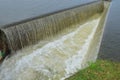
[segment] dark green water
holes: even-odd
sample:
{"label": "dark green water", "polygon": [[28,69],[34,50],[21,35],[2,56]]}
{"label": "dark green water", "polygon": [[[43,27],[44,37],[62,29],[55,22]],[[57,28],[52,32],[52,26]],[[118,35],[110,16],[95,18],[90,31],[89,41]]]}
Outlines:
{"label": "dark green water", "polygon": [[116,61],[120,62],[120,0],[113,0],[110,7],[110,11],[108,15],[108,18],[106,24],[103,38],[100,51],[99,58],[106,59],[114,61]]}

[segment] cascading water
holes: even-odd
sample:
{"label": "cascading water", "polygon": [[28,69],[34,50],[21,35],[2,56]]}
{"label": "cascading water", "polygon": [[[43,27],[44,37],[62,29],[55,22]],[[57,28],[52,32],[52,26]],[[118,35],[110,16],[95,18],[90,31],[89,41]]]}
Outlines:
{"label": "cascading water", "polygon": [[[7,27],[7,26],[1,28],[1,32],[5,32],[0,34],[2,35],[6,35],[3,37],[6,38],[6,43],[11,51],[15,51],[15,55],[14,53],[10,58],[6,58],[0,67],[0,79],[3,80],[58,80],[62,80],[76,72],[80,69],[84,67],[87,63],[86,58],[88,58],[88,54],[90,56],[94,54],[97,55],[97,52],[99,48],[100,40],[101,35],[102,31],[102,27],[100,28],[99,24],[101,20],[101,13],[103,10],[103,3],[100,1],[93,3],[78,7],[78,8],[73,9],[65,11],[52,15],[38,19],[12,26]],[[94,57],[89,57],[90,59],[95,60],[96,56],[92,56]],[[96,31],[100,31],[99,35]],[[95,49],[93,49],[94,46]],[[93,43],[94,40],[94,45]],[[88,53],[90,52],[91,54]]]}
{"label": "cascading water", "polygon": [[14,51],[16,51],[30,45],[32,45],[48,37],[50,37],[56,34],[62,30],[73,25],[75,25],[79,23],[81,23],[85,21],[92,16],[97,13],[99,13],[103,11],[103,2],[101,1],[96,1],[98,2],[94,2],[90,4],[85,4],[87,5],[82,6],[59,13],[52,15],[41,18],[37,17],[39,18],[30,21],[28,20],[24,22],[19,22],[22,24],[11,24],[7,26],[0,27],[0,29],[6,36],[7,42],[6,42],[11,50]]}
{"label": "cascading water", "polygon": [[[29,49],[18,52],[15,54],[18,54],[17,56],[11,58],[13,59],[9,59],[4,62],[4,64],[8,64],[6,65],[8,66],[2,65],[3,70],[1,72],[0,78],[2,78],[4,80],[41,80],[49,80],[49,79],[53,80],[57,80],[61,78],[61,77],[65,77],[71,74],[72,73],[76,72],[76,70],[81,68],[82,66],[82,61],[87,52],[87,50],[95,32],[99,22],[100,18],[93,20],[88,22],[83,25],[79,26],[80,27],[71,32],[61,37],[56,40],[52,41],[40,48],[36,48],[36,46],[33,47],[34,50]],[[23,56],[19,59],[17,58],[21,56],[19,54],[29,54],[25,56]],[[2,76],[8,76],[3,78],[2,77]],[[38,47],[41,44],[37,44]],[[6,71],[6,69],[5,67],[8,67]],[[12,67],[9,67],[10,65]]]}

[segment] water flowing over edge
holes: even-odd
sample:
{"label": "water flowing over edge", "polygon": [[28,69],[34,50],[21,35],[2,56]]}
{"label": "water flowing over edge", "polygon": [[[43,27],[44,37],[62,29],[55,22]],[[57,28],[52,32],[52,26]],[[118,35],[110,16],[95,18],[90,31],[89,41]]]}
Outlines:
{"label": "water flowing over edge", "polygon": [[[79,24],[85,22],[92,16],[99,13],[102,13],[104,9],[104,6],[102,1],[99,1],[95,2],[81,6],[68,10],[63,11],[59,13],[57,13],[53,15],[49,15],[41,18],[41,17],[39,18],[28,21],[27,21],[17,24],[6,26],[1,27],[0,30],[0,39],[5,45],[7,49],[3,51],[6,53],[7,53],[7,50],[12,51],[17,51],[30,46],[31,45],[37,44],[40,41],[45,39],[49,37],[51,37],[57,34],[59,34],[59,32],[67,28],[72,26],[73,25]],[[1,37],[2,36],[4,37]]]}
{"label": "water flowing over edge", "polygon": [[[62,78],[61,80],[71,75],[77,71],[78,70],[82,68],[82,61],[83,61],[85,57],[92,39],[93,39],[94,35],[99,23],[100,19],[100,18],[93,20],[86,23],[80,26],[75,30],[54,41],[50,42],[42,47],[40,48],[36,48],[36,46],[32,47],[32,50],[31,48],[26,50],[20,51],[16,54],[18,54],[17,56],[13,56],[11,59],[5,60],[2,66],[0,67],[3,69],[0,69],[0,78],[3,80],[41,80],[57,80],[61,78]],[[19,54],[29,54],[24,56],[19,56]],[[39,45],[38,43],[37,46]]]}

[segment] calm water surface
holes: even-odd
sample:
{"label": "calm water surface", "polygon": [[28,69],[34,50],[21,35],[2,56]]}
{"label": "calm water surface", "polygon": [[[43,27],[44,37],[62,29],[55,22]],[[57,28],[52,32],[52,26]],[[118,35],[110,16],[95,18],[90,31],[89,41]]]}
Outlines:
{"label": "calm water surface", "polygon": [[69,8],[83,4],[88,3],[93,1],[97,1],[95,0],[0,0],[0,26],[7,24],[9,24],[14,22],[18,22],[18,21],[33,17],[34,17],[46,14],[54,12],[65,9]]}
{"label": "calm water surface", "polygon": [[120,62],[120,0],[113,0],[111,5],[110,10],[107,21],[104,34],[102,43],[100,51],[99,58],[106,59],[114,61],[116,61]]}

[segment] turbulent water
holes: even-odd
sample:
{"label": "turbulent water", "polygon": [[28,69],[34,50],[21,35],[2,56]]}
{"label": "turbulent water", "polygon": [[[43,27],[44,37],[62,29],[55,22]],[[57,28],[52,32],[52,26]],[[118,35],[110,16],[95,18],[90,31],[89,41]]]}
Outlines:
{"label": "turbulent water", "polygon": [[[87,55],[87,53],[90,47],[90,45],[94,37],[100,37],[100,35],[94,36],[96,32],[100,20],[100,16],[99,18],[91,19],[93,20],[89,21],[82,25],[75,25],[79,27],[75,29],[70,28],[72,29],[71,32],[68,33],[52,41],[46,43],[45,45],[41,46],[41,43],[38,44],[34,46],[32,46],[28,48],[17,52],[17,54],[5,60],[0,68],[0,79],[3,80],[57,80],[61,79],[61,80],[71,75],[77,71],[79,69],[83,68],[85,63],[83,63]],[[97,47],[96,44],[91,46],[96,46],[96,52],[98,49]],[[95,55],[92,59],[94,60],[96,57]],[[100,45],[98,44],[97,44],[98,46]]]}

